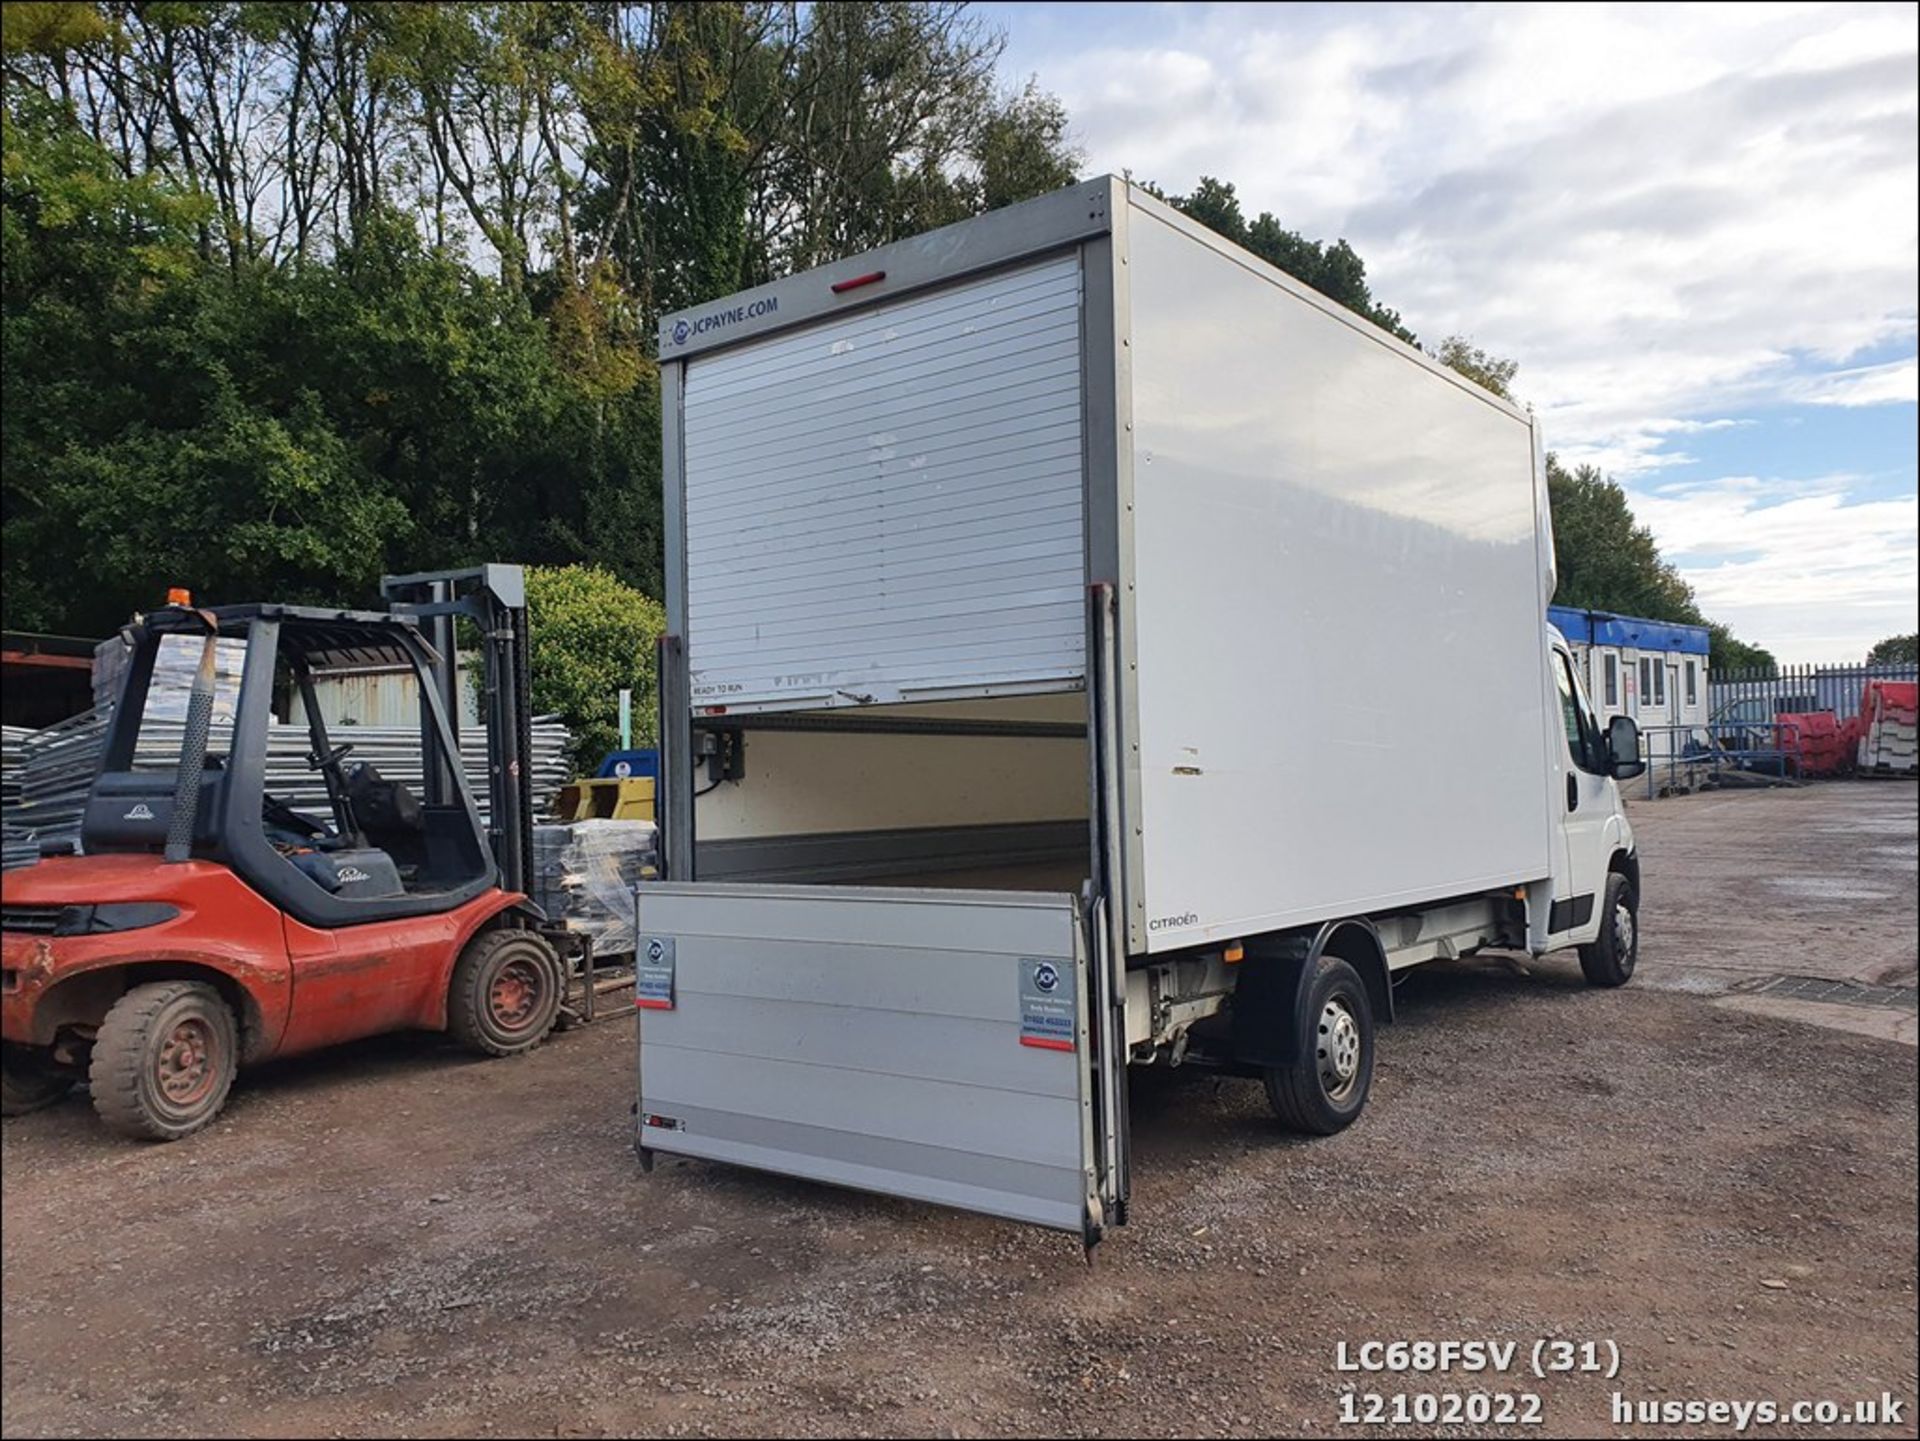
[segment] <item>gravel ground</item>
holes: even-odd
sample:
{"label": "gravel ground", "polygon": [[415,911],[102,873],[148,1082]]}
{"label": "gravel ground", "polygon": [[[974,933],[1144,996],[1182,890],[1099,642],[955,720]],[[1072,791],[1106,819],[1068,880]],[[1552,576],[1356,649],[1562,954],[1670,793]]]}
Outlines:
{"label": "gravel ground", "polygon": [[1766,791],[1714,792],[1629,804],[1642,855],[1650,918],[1642,960],[1658,984],[1689,976],[1705,994],[1758,975],[1786,973],[1913,987],[1916,980],[1916,873],[1920,871],[1915,784],[1911,781],[1863,780]]}
{"label": "gravel ground", "polygon": [[[1366,1118],[1347,1134],[1309,1144],[1277,1132],[1253,1083],[1136,1073],[1134,1218],[1086,1259],[1067,1237],[693,1162],[640,1175],[630,1150],[631,1022],[608,1022],[509,1063],[471,1062],[421,1038],[389,1038],[249,1073],[222,1123],[183,1145],[141,1148],[107,1138],[80,1099],[4,1126],[4,1374],[0,1418],[6,1435],[730,1435],[1316,1435],[1338,1429],[1342,1389],[1537,1391],[1546,1435],[1612,1434],[1609,1400],[1901,1398],[1908,1411],[1894,1428],[1771,1428],[1773,1435],[1916,1434],[1916,1068],[1911,1046],[1751,1013],[1661,983],[1691,968],[1738,970],[1756,937],[1780,955],[1848,970],[1865,951],[1913,963],[1914,790],[1833,786],[1791,793],[1799,826],[1863,858],[1845,869],[1866,884],[1905,874],[1906,897],[1831,914],[1769,887],[1750,824],[1694,823],[1702,797],[1636,807],[1654,891],[1646,917],[1648,986],[1589,992],[1571,958],[1430,968],[1405,980]],[[1616,1342],[1620,1376],[1361,1378],[1334,1370],[1337,1342],[1483,1338],[1531,1345],[1541,1337]],[[1727,1427],[1663,1427],[1637,1434],[1727,1434]],[[1417,1434],[1486,1434],[1467,1424]]]}

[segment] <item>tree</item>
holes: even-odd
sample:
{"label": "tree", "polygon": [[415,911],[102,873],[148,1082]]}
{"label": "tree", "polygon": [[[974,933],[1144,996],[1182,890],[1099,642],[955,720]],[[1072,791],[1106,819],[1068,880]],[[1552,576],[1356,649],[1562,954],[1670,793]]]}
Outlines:
{"label": "tree", "polygon": [[1057,98],[1039,90],[1031,80],[986,119],[971,149],[979,171],[971,198],[979,210],[992,210],[1074,184],[1081,155],[1069,140],[1067,111]]}
{"label": "tree", "polygon": [[812,6],[793,67],[792,135],[773,162],[776,182],[790,199],[792,218],[769,246],[785,269],[801,269],[962,218],[975,208],[954,172],[966,163],[994,109],[994,68],[1005,42],[960,4],[945,0],[923,5],[890,0],[841,0],[837,4]]}
{"label": "tree", "polygon": [[1513,400],[1510,387],[1518,369],[1518,362],[1498,357],[1470,343],[1466,337],[1455,335],[1447,338],[1433,355],[1437,361],[1474,381],[1492,393],[1505,399]]}
{"label": "tree", "polygon": [[1709,627],[1711,668],[1715,671],[1775,666],[1770,652],[1740,642],[1725,625],[1706,622],[1692,589],[1673,565],[1664,559],[1650,530],[1635,520],[1623,488],[1590,465],[1567,471],[1552,454],[1546,458],[1557,580],[1554,600],[1562,605]]}
{"label": "tree", "polygon": [[1688,623],[1701,623],[1693,592],[1674,567],[1662,558],[1651,531],[1635,521],[1624,490],[1594,467],[1583,465],[1570,472],[1549,456],[1547,466],[1558,582],[1554,599],[1561,605]]}
{"label": "tree", "polygon": [[331,263],[278,268],[249,260],[237,269],[199,254],[196,234],[210,202],[152,173],[131,178],[57,106],[22,96],[5,125],[3,346],[8,383],[0,393],[6,620],[12,627],[103,634],[175,583],[217,600],[368,601],[381,573],[496,559],[566,562],[598,557],[630,584],[659,585],[659,402],[630,320],[602,324],[621,304],[589,290],[584,314],[537,315],[527,296],[424,244],[410,219],[373,213]]}
{"label": "tree", "polygon": [[569,80],[588,133],[576,218],[583,248],[613,258],[647,318],[1068,184],[1076,163],[1059,102],[1032,85],[1005,95],[993,79],[1003,41],[962,4],[851,0],[831,5],[666,2],[648,6],[587,5],[573,46],[587,58]]}
{"label": "tree", "polygon": [[0,396],[7,617],[11,626],[104,632],[175,584],[273,585],[274,593],[300,600],[349,577],[358,587],[377,578],[384,534],[406,521],[399,502],[365,481],[359,458],[331,427],[310,389],[294,385],[270,414],[251,405],[246,392],[259,379],[248,352],[276,313],[252,275],[237,277],[204,264],[197,238],[212,207],[154,174],[125,177],[106,152],[55,106],[29,93],[8,102],[0,218],[4,231],[4,302],[0,306],[0,343],[8,382]]}
{"label": "tree", "polygon": [[[6,5],[0,13],[0,102],[3,106],[0,490],[6,618],[13,627],[102,632],[176,582],[216,597],[365,602],[380,572],[506,559],[549,565],[591,564],[641,592],[661,587],[660,397],[651,336],[662,313],[1070,183],[1079,165],[1063,106],[1031,82],[1009,93],[994,78],[1004,39],[956,1],[578,0],[446,3],[80,0]],[[1698,620],[1695,599],[1609,481],[1552,467],[1563,600],[1664,618]],[[1265,211],[1249,221],[1232,184],[1207,176],[1174,206],[1406,342],[1415,337],[1370,291],[1362,258],[1344,241],[1310,241]],[[1438,359],[1507,396],[1516,366],[1453,335]],[[1717,629],[1714,655],[1752,653]]]}
{"label": "tree", "polygon": [[784,207],[766,188],[790,102],[783,83],[799,47],[802,20],[781,7],[666,2],[652,8],[636,31],[615,25],[607,34],[612,58],[585,114],[592,137],[581,202],[582,227],[635,292],[646,329],[662,314],[772,278],[766,237],[756,231],[756,216]]}
{"label": "tree", "polygon": [[1194,191],[1186,196],[1169,198],[1169,203],[1177,210],[1237,244],[1245,245],[1249,237],[1248,227],[1234,185],[1210,176],[1202,176]]}
{"label": "tree", "polygon": [[1713,622],[1708,625],[1710,640],[1710,668],[1714,673],[1739,672],[1771,676],[1777,672],[1777,662],[1772,653],[1764,648],[1743,643],[1732,635],[1730,628],[1721,623]]}
{"label": "tree", "polygon": [[1867,653],[1867,663],[1872,664],[1914,664],[1920,661],[1920,634],[1911,633],[1884,638],[1875,644]]}
{"label": "tree", "polygon": [[535,712],[561,714],[573,732],[575,765],[590,767],[618,743],[618,691],[632,690],[635,742],[651,744],[657,731],[657,639],[666,626],[661,605],[596,566],[530,567],[527,574],[531,669]]}
{"label": "tree", "polygon": [[[1366,281],[1364,261],[1343,238],[1330,245],[1308,240],[1283,226],[1275,216],[1265,211],[1251,223],[1246,221],[1233,184],[1204,176],[1190,195],[1166,198],[1173,207],[1405,341],[1413,344],[1416,338],[1402,323],[1398,313],[1376,302]],[[1163,193],[1149,183],[1145,188],[1158,196]]]}
{"label": "tree", "polygon": [[1006,94],[993,79],[1002,39],[960,3],[625,0],[427,4],[98,1],[7,5],[0,17],[0,101],[5,107],[4,389],[0,465],[6,617],[13,626],[102,632],[174,582],[215,597],[365,602],[380,572],[483,561],[592,562],[646,592],[660,588],[660,409],[651,340],[658,315],[847,252],[1058,187],[1075,172],[1063,108],[1034,85]]}

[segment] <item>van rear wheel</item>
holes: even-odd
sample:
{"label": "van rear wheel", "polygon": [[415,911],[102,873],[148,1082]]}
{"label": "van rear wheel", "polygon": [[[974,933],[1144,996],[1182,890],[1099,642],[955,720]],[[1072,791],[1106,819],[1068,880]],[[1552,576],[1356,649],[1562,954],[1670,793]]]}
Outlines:
{"label": "van rear wheel", "polygon": [[1308,992],[1298,1051],[1292,1064],[1265,1069],[1264,1080],[1269,1102],[1280,1121],[1291,1130],[1312,1135],[1331,1135],[1349,1126],[1363,1110],[1370,1090],[1374,1056],[1374,1025],[1365,984],[1350,963],[1332,956],[1321,956]]}

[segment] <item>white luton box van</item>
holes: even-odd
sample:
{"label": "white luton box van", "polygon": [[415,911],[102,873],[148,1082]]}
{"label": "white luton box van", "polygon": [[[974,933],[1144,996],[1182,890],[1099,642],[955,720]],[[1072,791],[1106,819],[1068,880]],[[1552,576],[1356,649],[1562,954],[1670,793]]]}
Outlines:
{"label": "white luton box van", "polygon": [[1541,446],[1530,417],[1127,184],[1108,176],[669,317],[661,324],[668,628],[660,650],[663,880],[639,888],[639,1152],[702,1157],[1098,1235],[1126,1218],[1128,1065],[1196,1064],[1262,1080],[1282,1122],[1309,1133],[1336,1132],[1362,1110],[1396,969],[1496,946],[1535,953],[1576,946],[1591,981],[1619,985],[1635,964],[1638,863],[1614,782],[1640,765],[1633,722],[1599,726],[1545,611],[1555,583]]}

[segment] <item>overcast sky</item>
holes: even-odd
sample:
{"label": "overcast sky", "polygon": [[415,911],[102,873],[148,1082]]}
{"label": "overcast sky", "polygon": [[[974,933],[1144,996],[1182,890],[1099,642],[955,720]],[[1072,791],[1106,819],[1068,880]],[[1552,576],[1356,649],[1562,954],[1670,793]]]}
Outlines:
{"label": "overcast sky", "polygon": [[1912,6],[1326,6],[987,4],[979,7],[1008,33],[1007,78],[1033,76],[1067,103],[1088,174],[1125,171],[1183,193],[1204,173],[1234,182],[1249,218],[1265,209],[1310,237],[1349,239],[1367,262],[1374,292],[1431,345],[1454,332],[1521,363],[1515,393],[1541,413],[1549,444],[1568,462],[1592,461],[1620,480],[1711,616],[1787,660],[1859,659],[1876,638],[1916,629],[1916,313],[1920,284],[1915,89],[1920,11]]}

